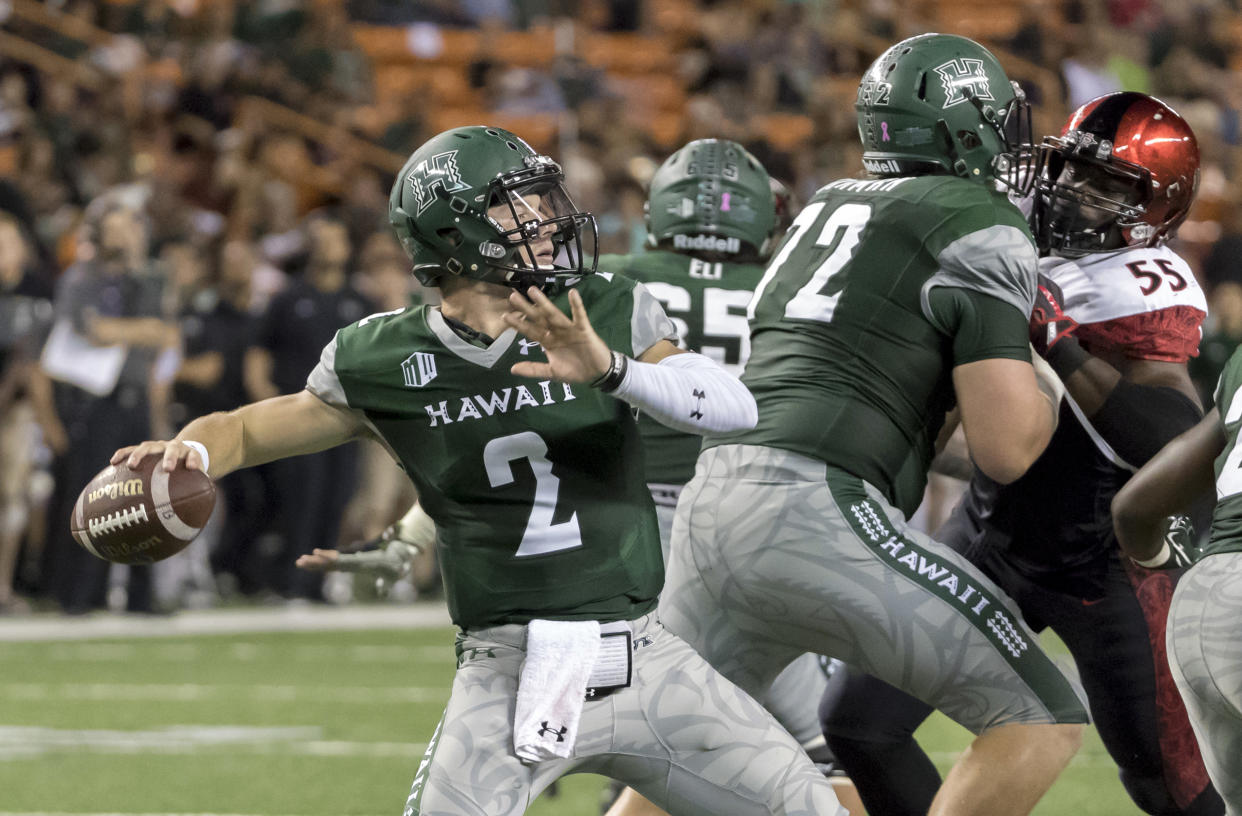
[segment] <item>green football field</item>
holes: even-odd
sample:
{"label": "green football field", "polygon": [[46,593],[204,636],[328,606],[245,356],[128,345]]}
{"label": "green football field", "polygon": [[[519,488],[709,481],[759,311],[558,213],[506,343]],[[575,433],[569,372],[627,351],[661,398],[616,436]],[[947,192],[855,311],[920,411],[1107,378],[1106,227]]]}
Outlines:
{"label": "green football field", "polygon": [[[445,701],[453,669],[453,631],[438,627],[427,629],[293,632],[4,642],[0,631],[0,816],[15,814],[283,814],[287,816],[399,815],[413,774]],[[1138,812],[1129,804],[1095,733],[1035,813],[1113,816]],[[556,797],[544,796],[528,812],[545,816],[594,816],[604,780],[583,774],[562,782]],[[966,732],[937,715],[920,735],[943,769],[968,742]]]}

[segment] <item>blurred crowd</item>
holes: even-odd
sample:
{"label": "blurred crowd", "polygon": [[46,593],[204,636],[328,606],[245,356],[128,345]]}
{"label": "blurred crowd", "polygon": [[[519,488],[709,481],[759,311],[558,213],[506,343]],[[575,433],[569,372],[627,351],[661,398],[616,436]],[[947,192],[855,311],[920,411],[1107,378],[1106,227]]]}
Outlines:
{"label": "blurred crowd", "polygon": [[348,592],[292,567],[296,554],[378,535],[413,499],[407,481],[377,447],[348,448],[229,476],[220,483],[220,514],[188,554],[153,570],[110,567],[72,543],[65,520],[80,489],[120,444],[167,436],[196,415],[299,389],[334,329],[372,312],[395,309],[424,297],[386,223],[388,186],[407,153],[443,127],[488,121],[512,128],[561,160],[578,204],[599,219],[601,252],[629,252],[643,245],[644,184],[667,152],[692,138],[724,137],[746,144],[802,201],[828,180],[861,173],[853,107],[857,79],[886,43],[921,31],[944,30],[979,38],[994,48],[1037,106],[1036,136],[1057,131],[1067,112],[1090,97],[1120,89],[1154,92],[1194,125],[1204,156],[1200,198],[1178,244],[1211,294],[1212,317],[1192,372],[1207,395],[1242,333],[1242,198],[1235,182],[1242,167],[1242,13],[1229,0],[1039,0],[1033,3],[968,0],[265,0],[0,0],[0,613],[25,610],[32,599],[75,614],[109,606],[149,612],[235,593],[278,600],[325,600]]}

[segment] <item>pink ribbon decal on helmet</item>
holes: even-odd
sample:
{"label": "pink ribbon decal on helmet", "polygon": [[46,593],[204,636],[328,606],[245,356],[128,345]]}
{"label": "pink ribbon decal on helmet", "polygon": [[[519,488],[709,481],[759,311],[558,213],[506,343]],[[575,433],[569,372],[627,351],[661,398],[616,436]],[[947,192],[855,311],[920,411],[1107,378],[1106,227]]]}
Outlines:
{"label": "pink ribbon decal on helmet", "polygon": [[886,142],[891,140],[888,131],[888,122],[881,122],[882,140]]}

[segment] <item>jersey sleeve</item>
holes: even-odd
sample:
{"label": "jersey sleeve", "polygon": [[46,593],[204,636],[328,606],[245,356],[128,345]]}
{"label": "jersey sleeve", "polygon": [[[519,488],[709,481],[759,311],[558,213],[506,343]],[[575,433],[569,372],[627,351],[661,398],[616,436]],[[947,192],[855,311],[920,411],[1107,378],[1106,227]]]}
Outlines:
{"label": "jersey sleeve", "polygon": [[631,321],[631,356],[636,358],[661,340],[668,340],[677,346],[679,338],[676,327],[665,312],[663,307],[645,285],[636,283],[633,292],[633,311]]}
{"label": "jersey sleeve", "polygon": [[1096,350],[1120,351],[1128,358],[1183,363],[1197,355],[1202,334],[1201,325],[1206,315],[1202,310],[1189,306],[1175,306],[1156,311],[1140,313],[1080,326],[1076,332],[1079,341]]}
{"label": "jersey sleeve", "polygon": [[350,408],[344,387],[335,367],[339,332],[321,351],[320,359],[308,377],[306,387],[310,392],[329,405],[344,409]]}
{"label": "jersey sleeve", "polygon": [[924,284],[923,293],[925,314],[928,292],[937,287],[953,287],[978,292],[1011,305],[1022,314],[1028,316],[1033,306],[1038,274],[1038,256],[1028,233],[1013,225],[994,224],[970,232],[946,245],[937,255],[939,270]]}
{"label": "jersey sleeve", "polygon": [[980,292],[956,287],[945,287],[932,290],[928,297],[929,318],[939,329],[953,338],[953,362],[955,366],[987,359],[1003,358],[1031,361],[1028,334],[1028,319],[1010,303]]}

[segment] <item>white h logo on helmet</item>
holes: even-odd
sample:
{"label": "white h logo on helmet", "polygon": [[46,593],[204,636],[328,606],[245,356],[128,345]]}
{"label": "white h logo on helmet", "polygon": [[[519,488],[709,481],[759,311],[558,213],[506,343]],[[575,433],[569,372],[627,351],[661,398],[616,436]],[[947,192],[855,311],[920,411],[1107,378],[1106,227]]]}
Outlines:
{"label": "white h logo on helmet", "polygon": [[457,192],[469,189],[462,177],[456,161],[457,150],[452,150],[433,156],[417,165],[406,178],[416,199],[416,215],[421,215],[434,200],[434,191],[438,186],[449,193]]}
{"label": "white h logo on helmet", "polygon": [[416,352],[402,363],[402,368],[405,385],[409,387],[423,387],[437,376],[437,369],[434,355],[422,352]]}
{"label": "white h logo on helmet", "polygon": [[985,100],[995,100],[990,90],[988,77],[985,71],[983,61],[979,59],[958,58],[934,68],[941,78],[946,97],[943,108],[947,108],[968,101],[963,91],[967,87],[971,88],[975,97]]}

